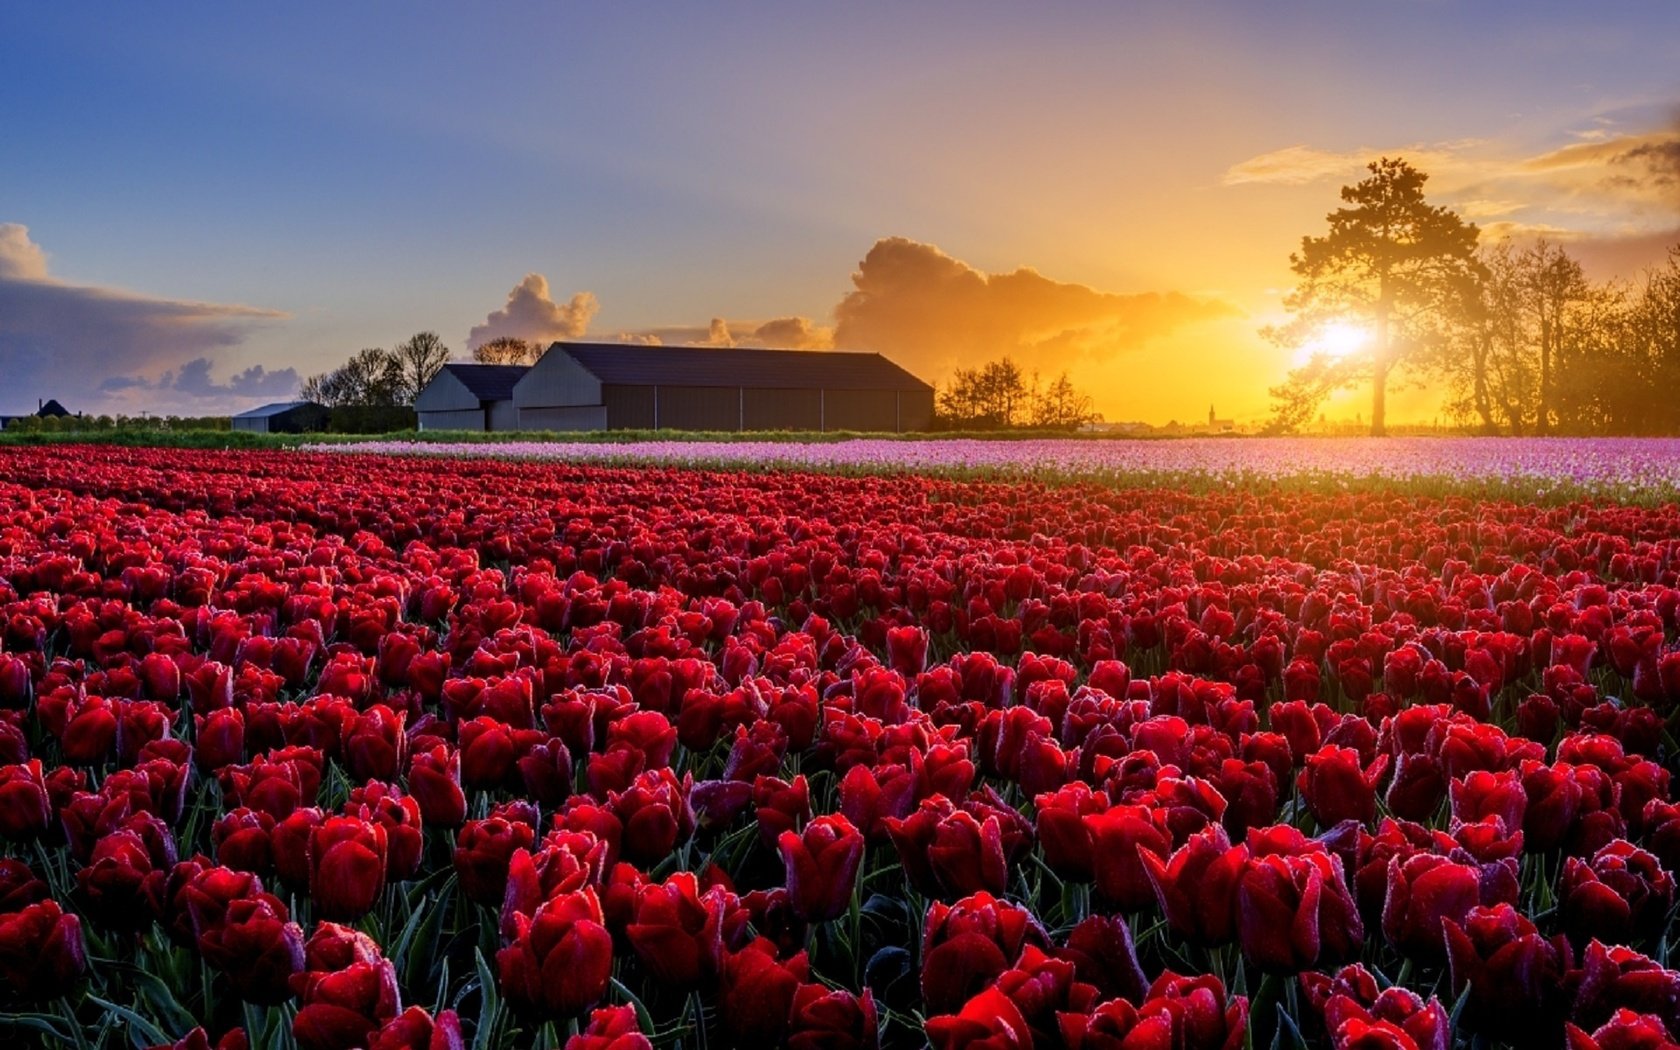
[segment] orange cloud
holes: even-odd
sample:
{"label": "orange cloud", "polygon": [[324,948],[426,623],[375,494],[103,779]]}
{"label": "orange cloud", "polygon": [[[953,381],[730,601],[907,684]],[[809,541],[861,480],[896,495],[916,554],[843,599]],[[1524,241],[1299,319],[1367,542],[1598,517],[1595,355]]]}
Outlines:
{"label": "orange cloud", "polygon": [[1227,303],[1172,293],[1115,294],[1048,278],[1029,268],[991,275],[952,257],[934,246],[898,236],[877,241],[853,275],[854,288],[835,308],[834,346],[884,352],[909,369],[934,378],[954,368],[1009,355],[1026,367],[1057,373],[1083,358],[1102,360],[1130,351],[1193,324],[1238,313]]}

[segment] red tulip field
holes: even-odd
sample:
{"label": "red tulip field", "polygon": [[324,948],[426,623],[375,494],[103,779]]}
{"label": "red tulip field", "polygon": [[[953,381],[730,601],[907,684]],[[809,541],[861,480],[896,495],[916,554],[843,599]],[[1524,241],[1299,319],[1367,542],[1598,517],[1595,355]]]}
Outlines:
{"label": "red tulip field", "polygon": [[1680,838],[1673,729],[1680,706],[1680,506],[1553,501],[1522,503],[1369,484],[1344,491],[1128,488],[1123,485],[360,455],[42,446],[0,452],[0,1045],[344,1050],[969,1047],[1002,1050],[1535,1047],[1658,1048],[1680,1041],[1680,970],[1670,969]]}

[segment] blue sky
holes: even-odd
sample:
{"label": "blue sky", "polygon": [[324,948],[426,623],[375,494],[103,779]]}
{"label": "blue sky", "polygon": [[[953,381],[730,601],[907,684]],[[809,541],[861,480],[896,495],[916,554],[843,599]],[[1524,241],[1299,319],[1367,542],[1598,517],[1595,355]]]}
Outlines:
{"label": "blue sky", "polygon": [[[987,274],[1032,267],[1050,279],[1111,295],[1179,292],[1232,307],[1172,332],[1143,331],[1069,359],[1098,386],[1203,345],[1214,369],[1245,360],[1256,412],[1274,361],[1255,342],[1293,246],[1331,208],[1346,156],[1405,148],[1433,161],[1447,201],[1487,212],[1477,220],[1618,241],[1680,226],[1680,194],[1623,199],[1533,177],[1522,165],[1572,144],[1666,133],[1680,98],[1680,4],[1383,3],[1379,4],[897,5],[375,5],[8,5],[0,18],[0,222],[27,228],[9,242],[42,251],[52,281],[177,304],[237,304],[285,316],[183,315],[210,333],[169,347],[148,336],[81,353],[76,374],[136,379],[124,391],[0,390],[0,412],[49,396],[122,406],[223,410],[261,397],[214,389],[245,368],[318,372],[354,350],[435,328],[456,351],[527,273],[542,273],[557,302],[586,290],[598,300],[592,335],[754,324],[795,315],[829,327],[854,271],[880,238],[904,237]],[[38,323],[10,343],[0,314],[0,362],[42,383],[67,378],[39,363],[58,337]],[[1179,414],[1203,396],[1200,388],[1168,396],[1108,392],[1111,417]],[[208,358],[213,383],[193,394],[177,388],[183,367]],[[961,351],[949,349],[916,365],[937,373]]]}

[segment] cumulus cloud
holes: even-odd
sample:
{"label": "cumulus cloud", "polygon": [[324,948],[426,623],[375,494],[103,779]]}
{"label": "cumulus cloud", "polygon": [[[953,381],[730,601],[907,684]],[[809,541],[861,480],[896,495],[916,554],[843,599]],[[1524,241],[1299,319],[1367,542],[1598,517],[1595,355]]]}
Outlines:
{"label": "cumulus cloud", "polygon": [[2,223],[0,227],[0,280],[43,281],[48,280],[48,270],[44,251],[29,238],[27,227],[13,223]]}
{"label": "cumulus cloud", "polygon": [[470,350],[499,337],[516,337],[545,346],[554,341],[582,338],[600,307],[594,294],[587,291],[577,292],[564,304],[553,301],[546,276],[529,272],[510,292],[504,307],[489,314],[483,323],[472,328],[466,341]]}
{"label": "cumulus cloud", "polygon": [[736,341],[727,322],[722,317],[714,317],[710,323],[704,345],[727,348],[736,346]]}
{"label": "cumulus cloud", "polygon": [[1055,373],[1080,361],[1101,361],[1137,348],[1195,323],[1236,315],[1236,309],[1226,303],[1174,293],[1116,294],[1049,278],[1028,267],[997,274],[986,273],[933,246],[898,236],[877,241],[852,277],[854,288],[836,305],[833,346],[882,352],[912,370],[937,378],[954,366],[967,366],[1008,354],[1024,366]]}
{"label": "cumulus cloud", "polygon": [[[214,358],[243,342],[253,325],[285,317],[281,312],[239,305],[196,302],[148,296],[117,289],[72,284],[51,276],[45,253],[22,224],[0,224],[0,375],[0,411],[28,408],[39,398],[55,397],[73,411],[167,411],[178,408],[180,399],[159,399],[157,377],[202,359],[207,382]],[[260,382],[291,372],[261,373]],[[228,405],[205,405],[205,409],[223,410]],[[120,371],[115,382],[103,378]]]}
{"label": "cumulus cloud", "polygon": [[799,349],[824,349],[833,347],[834,332],[832,328],[816,325],[808,317],[790,316],[766,321],[755,328],[746,342],[750,345]]}

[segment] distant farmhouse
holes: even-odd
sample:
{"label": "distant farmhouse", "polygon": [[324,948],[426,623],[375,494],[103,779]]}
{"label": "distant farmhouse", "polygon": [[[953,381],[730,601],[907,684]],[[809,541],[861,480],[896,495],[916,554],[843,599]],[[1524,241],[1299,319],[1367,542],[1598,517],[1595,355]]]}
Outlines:
{"label": "distant farmhouse", "polygon": [[328,409],[313,401],[292,401],[267,404],[231,417],[231,428],[236,431],[267,433],[300,433],[324,430],[328,421]]}
{"label": "distant farmhouse", "polygon": [[820,431],[845,430],[904,432],[927,429],[933,418],[934,388],[878,353],[558,342],[533,367],[447,364],[415,401],[420,429],[519,430],[671,429],[733,431],[784,429]]}
{"label": "distant farmhouse", "polygon": [[22,416],[16,415],[0,415],[0,431],[21,420],[32,418],[64,418],[72,414],[55,399],[49,399],[44,401],[38,400],[38,410],[34,413]]}

